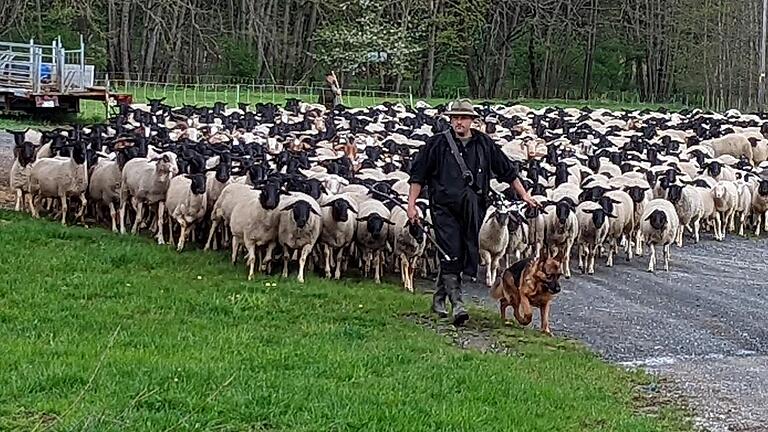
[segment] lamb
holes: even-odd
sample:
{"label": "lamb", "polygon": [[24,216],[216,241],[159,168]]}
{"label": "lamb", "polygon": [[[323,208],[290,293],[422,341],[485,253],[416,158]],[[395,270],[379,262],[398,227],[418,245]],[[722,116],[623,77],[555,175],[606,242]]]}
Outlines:
{"label": "lamb", "polygon": [[140,158],[132,159],[125,164],[122,173],[120,195],[120,233],[125,235],[125,213],[129,198],[137,213],[131,234],[136,234],[142,220],[144,205],[152,205],[157,203],[157,237],[158,244],[164,244],[163,227],[166,193],[171,180],[178,172],[175,153],[165,152],[160,156],[154,159]]}
{"label": "lamb", "polygon": [[721,224],[722,223],[719,212],[717,211],[714,198],[712,191],[714,185],[710,186],[704,181],[697,181],[696,188],[701,198],[703,211],[701,219],[702,221],[709,222],[712,218],[714,221],[714,231],[716,240],[720,240]]}
{"label": "lamb", "polygon": [[479,250],[481,265],[486,266],[486,285],[490,287],[497,276],[501,256],[506,252],[509,241],[509,231],[508,226],[509,208],[504,206],[499,208],[491,206],[487,211],[480,229],[479,236]]}
{"label": "lamb", "polygon": [[[354,241],[357,222],[354,217],[350,217],[349,213],[358,214],[357,205],[349,195],[340,194],[329,197],[324,197],[321,201],[321,210],[323,221],[323,226],[319,240],[325,256],[325,268],[326,278],[331,278],[331,267],[335,266],[334,279],[340,279],[342,269],[346,263],[347,258],[344,253]],[[333,256],[335,252],[335,261]]]}
{"label": "lamb", "polygon": [[368,200],[360,205],[358,219],[357,217],[358,224],[356,228],[356,239],[362,249],[364,264],[364,275],[368,276],[372,264],[374,267],[374,278],[376,283],[380,283],[381,272],[381,268],[383,264],[383,255],[382,251],[386,246],[389,235],[389,226],[394,224],[390,219],[390,211],[381,202],[373,200]]}
{"label": "lamb", "polygon": [[66,226],[66,217],[68,209],[67,198],[76,196],[80,199],[80,208],[76,216],[84,223],[84,215],[87,203],[86,195],[88,175],[88,171],[85,144],[79,143],[73,146],[71,156],[66,158],[62,157],[39,159],[32,166],[29,176],[29,188],[28,203],[34,217],[39,218],[39,210],[36,206],[40,204],[42,198],[59,198],[61,205],[61,224]]}
{"label": "lamb", "polygon": [[171,242],[173,245],[173,221],[178,222],[181,227],[181,230],[177,247],[178,252],[182,251],[190,231],[194,228],[195,224],[203,219],[207,211],[206,174],[188,174],[186,175],[173,177],[170,182],[167,193],[166,200],[166,205],[169,215],[169,233]]}
{"label": "lamb", "polygon": [[278,239],[283,249],[283,270],[282,277],[288,277],[288,264],[291,258],[291,251],[299,255],[298,283],[304,283],[304,270],[307,258],[320,235],[323,224],[319,204],[310,196],[296,191],[280,206],[279,213]]}
{"label": "lamb", "polygon": [[736,210],[737,204],[739,198],[738,189],[735,183],[731,181],[720,181],[712,190],[715,206],[721,220],[721,225],[718,240],[723,241],[729,228],[732,229],[734,214]]}
{"label": "lamb", "polygon": [[664,264],[666,271],[669,271],[670,249],[670,244],[674,242],[679,228],[679,220],[673,204],[666,200],[662,199],[655,199],[648,203],[642,216],[641,228],[643,236],[650,250],[650,254],[648,272],[655,272],[656,260],[656,252],[655,247],[659,244],[663,246]]}
{"label": "lamb", "polygon": [[[401,272],[402,281],[405,289],[412,293],[414,292],[413,277],[418,261],[424,253],[426,242],[426,235],[422,226],[417,223],[412,223],[409,219],[405,210],[399,207],[394,207],[391,213],[391,219],[394,224],[390,232],[393,248],[395,258],[400,260]],[[417,207],[420,219],[422,216],[420,209]]]}
{"label": "lamb", "polygon": [[586,201],[579,204],[576,209],[576,215],[579,225],[579,233],[577,241],[579,248],[579,267],[583,273],[594,274],[594,265],[597,248],[604,243],[608,235],[610,228],[609,218],[615,218],[616,216],[605,211],[601,205],[591,201]]}

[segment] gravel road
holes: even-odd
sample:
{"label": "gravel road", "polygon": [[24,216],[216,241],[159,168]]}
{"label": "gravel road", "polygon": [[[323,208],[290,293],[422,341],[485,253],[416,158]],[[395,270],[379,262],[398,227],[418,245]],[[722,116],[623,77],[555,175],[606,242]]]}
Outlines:
{"label": "gravel road", "polygon": [[[646,273],[647,256],[628,264],[620,259],[612,270],[598,263],[595,276],[578,275],[563,284],[563,291],[555,302],[551,318],[553,331],[559,335],[578,339],[610,361],[629,367],[640,367],[672,379],[694,409],[699,426],[711,431],[768,431],[768,281],[768,239],[744,240],[731,236],[723,243],[713,242],[707,235],[704,242],[672,251],[671,272]],[[7,193],[8,175],[12,161],[12,136],[0,132],[0,205],[13,197]],[[494,310],[498,310],[483,286],[472,285],[467,293]]]}
{"label": "gravel road", "polygon": [[[671,272],[646,273],[647,256],[628,264],[620,258],[613,270],[597,264],[595,276],[576,275],[563,283],[563,290],[551,311],[551,324],[555,334],[579,339],[608,360],[629,367],[638,367],[671,378],[695,410],[697,424],[710,431],[768,431],[768,267],[768,239],[746,240],[731,236],[723,243],[711,241],[708,237],[702,243],[672,250]],[[496,312],[497,306],[488,296],[485,287],[473,284],[468,293]]]}

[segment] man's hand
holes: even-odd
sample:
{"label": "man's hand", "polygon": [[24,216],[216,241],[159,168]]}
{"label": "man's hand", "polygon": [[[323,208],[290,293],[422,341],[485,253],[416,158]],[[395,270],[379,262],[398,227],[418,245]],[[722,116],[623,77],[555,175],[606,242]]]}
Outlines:
{"label": "man's hand", "polygon": [[415,224],[419,224],[419,215],[415,205],[408,205],[407,211],[407,215],[410,221]]}
{"label": "man's hand", "polygon": [[543,208],[542,204],[537,201],[528,195],[527,195],[522,198],[525,203],[530,207],[533,208],[537,208],[539,209]]}

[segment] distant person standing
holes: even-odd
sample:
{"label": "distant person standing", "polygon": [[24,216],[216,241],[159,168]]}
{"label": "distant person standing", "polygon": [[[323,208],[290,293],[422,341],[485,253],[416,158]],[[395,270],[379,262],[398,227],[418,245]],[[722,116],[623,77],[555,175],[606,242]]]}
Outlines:
{"label": "distant person standing", "polygon": [[329,72],[331,73],[326,74],[325,79],[327,87],[322,90],[319,103],[325,106],[328,110],[332,110],[335,106],[343,104],[341,93],[341,89],[334,71]]}

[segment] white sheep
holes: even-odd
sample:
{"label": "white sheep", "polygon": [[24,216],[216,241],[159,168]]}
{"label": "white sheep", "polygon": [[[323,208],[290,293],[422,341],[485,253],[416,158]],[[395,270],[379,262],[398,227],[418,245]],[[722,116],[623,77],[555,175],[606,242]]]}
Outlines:
{"label": "white sheep", "polygon": [[130,197],[132,205],[136,210],[136,218],[132,230],[132,234],[138,233],[139,225],[142,221],[144,206],[157,204],[157,238],[158,244],[164,244],[163,225],[165,210],[165,198],[170,181],[178,172],[178,168],[175,153],[165,152],[155,159],[139,158],[132,159],[125,164],[122,173],[120,195],[120,233],[125,235],[125,212]]}
{"label": "white sheep", "polygon": [[325,260],[325,267],[326,279],[331,277],[332,267],[335,267],[334,276],[336,280],[340,279],[341,273],[348,258],[346,254],[355,238],[355,230],[357,223],[355,217],[358,212],[356,201],[346,194],[320,197],[321,210],[323,221],[323,226],[319,240],[322,247]]}
{"label": "white sheep", "polygon": [[500,259],[506,251],[509,243],[509,231],[508,226],[509,208],[505,206],[498,208],[491,206],[487,211],[481,226],[479,234],[479,246],[480,264],[486,267],[486,285],[490,287],[498,274]]}
{"label": "white sheep", "polygon": [[390,211],[381,202],[373,200],[369,200],[359,205],[358,223],[356,230],[356,239],[361,248],[363,254],[364,266],[364,276],[368,276],[371,267],[373,264],[375,282],[380,284],[383,261],[383,250],[387,245],[390,227],[393,223],[390,219]]}
{"label": "white sheep", "polygon": [[75,144],[70,157],[61,157],[38,159],[32,166],[29,176],[29,188],[28,203],[34,217],[39,218],[39,210],[37,206],[43,198],[59,198],[61,206],[61,223],[66,226],[66,217],[68,209],[67,203],[68,197],[79,197],[80,203],[80,208],[76,216],[84,223],[84,215],[87,203],[86,194],[88,183],[88,170],[84,144]]}
{"label": "white sheep", "polygon": [[165,199],[169,217],[169,233],[171,244],[174,244],[173,235],[173,221],[175,220],[181,227],[179,239],[177,247],[177,251],[181,252],[183,250],[187,237],[196,224],[203,219],[207,211],[206,175],[202,174],[193,174],[173,177],[170,182]]}
{"label": "white sheep", "polygon": [[217,229],[219,225],[223,225],[223,232],[227,233],[231,216],[235,206],[258,196],[258,191],[249,185],[233,182],[224,187],[213,205],[210,215],[211,227],[210,225],[209,234],[204,250],[208,250],[215,246],[214,237]]}
{"label": "white sheep", "polygon": [[627,261],[631,260],[633,256],[633,233],[635,225],[634,214],[635,207],[632,199],[629,194],[623,191],[612,191],[606,193],[605,196],[613,200],[613,214],[617,217],[609,219],[610,227],[607,239],[609,244],[608,249],[607,267],[612,267],[614,263],[614,255],[618,253],[618,246],[623,240],[625,243],[625,250]]}
{"label": "white sheep", "polygon": [[683,247],[683,236],[686,228],[694,234],[694,242],[698,243],[700,239],[700,227],[702,219],[704,216],[704,205],[700,191],[696,187],[690,186],[684,186],[677,184],[669,185],[666,195],[666,199],[672,203],[676,211],[678,218],[678,230],[675,241],[678,247]]}
{"label": "white sheep", "polygon": [[650,254],[648,272],[654,272],[656,264],[656,245],[662,245],[665,264],[665,270],[669,272],[670,250],[670,246],[675,240],[679,226],[679,222],[676,210],[673,205],[669,201],[662,199],[653,199],[646,207],[642,217],[641,226],[643,237],[650,249]]}
{"label": "white sheep", "polygon": [[[400,260],[400,269],[402,281],[405,289],[412,293],[414,292],[413,275],[416,270],[418,261],[422,256],[424,252],[426,244],[426,233],[421,225],[411,223],[407,215],[406,211],[399,207],[394,207],[391,213],[391,219],[394,225],[390,230],[390,236],[392,241],[394,258]],[[417,207],[417,211],[420,218],[423,217],[419,208]]]}
{"label": "white sheep", "polygon": [[[737,186],[738,198],[735,211],[739,214],[739,235],[745,238],[745,229],[747,218],[750,216],[752,207],[752,192],[748,184],[743,180],[737,180],[736,185]],[[728,228],[732,231],[735,227],[733,225]],[[734,223],[735,217],[734,217],[731,222]]]}
{"label": "white sheep", "polygon": [[725,154],[728,154],[738,158],[744,155],[750,162],[754,162],[754,157],[752,145],[747,136],[735,133],[726,135],[720,138],[702,141],[700,145],[709,147],[713,149],[715,157]]}
{"label": "white sheep", "polygon": [[297,279],[299,283],[304,283],[304,270],[307,258],[320,235],[323,224],[318,203],[310,196],[302,193],[294,192],[291,196],[284,200],[279,207],[279,215],[278,238],[280,244],[283,248],[283,270],[282,275],[285,279],[288,275],[288,264],[291,259],[296,259],[298,254],[299,267]]}
{"label": "white sheep", "polygon": [[16,195],[15,211],[20,212],[26,201],[26,197],[29,193],[29,179],[31,172],[33,163],[35,162],[35,152],[34,145],[29,142],[25,142],[20,146],[14,147],[14,153],[16,157],[11,168],[10,173],[9,185]]}
{"label": "white sheep", "polygon": [[735,213],[739,197],[738,189],[735,183],[731,181],[719,181],[712,190],[712,194],[716,210],[719,214],[722,223],[721,224],[718,240],[723,241],[729,228],[732,229],[734,214]]}
{"label": "white sheep", "polygon": [[100,206],[107,205],[109,210],[112,232],[118,232],[119,213],[115,205],[120,203],[120,193],[122,174],[119,164],[116,160],[104,160],[96,164],[92,171],[88,189],[88,195],[91,201],[94,206]]}
{"label": "white sheep", "polygon": [[615,215],[606,213],[600,205],[591,201],[586,201],[579,204],[576,209],[576,216],[579,223],[579,233],[577,241],[579,260],[579,267],[583,273],[594,274],[594,264],[598,246],[602,245],[605,241],[608,235],[610,228],[610,223],[607,219],[615,217]]}

